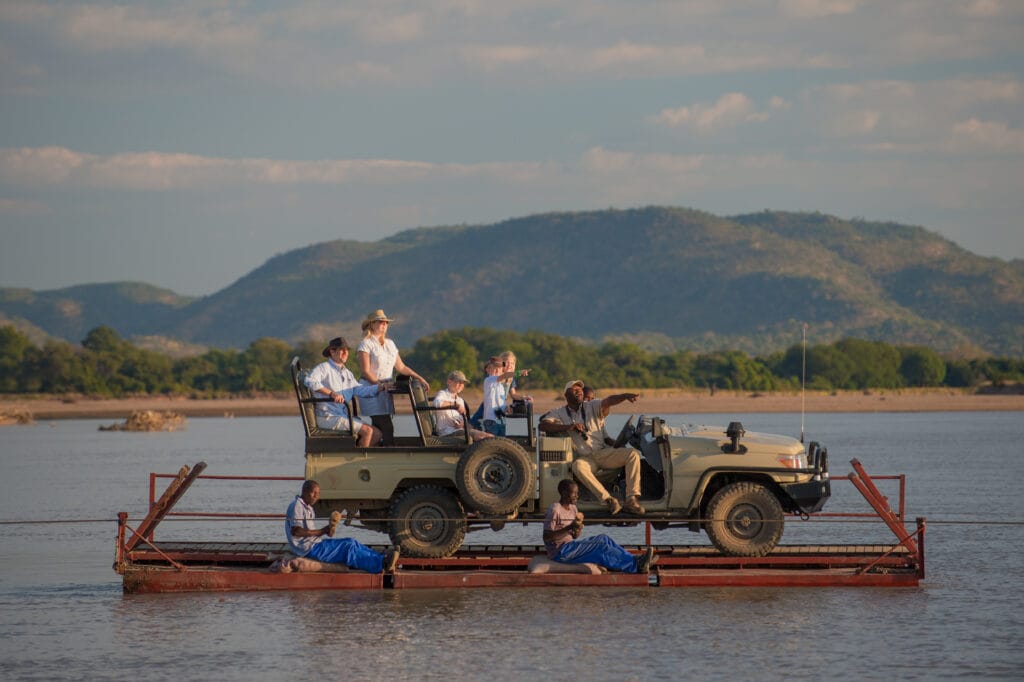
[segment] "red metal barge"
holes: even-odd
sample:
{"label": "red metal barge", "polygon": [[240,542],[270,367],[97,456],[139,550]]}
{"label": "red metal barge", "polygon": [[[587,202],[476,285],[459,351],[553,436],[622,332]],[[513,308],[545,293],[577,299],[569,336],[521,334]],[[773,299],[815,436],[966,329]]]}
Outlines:
{"label": "red metal barge", "polygon": [[[830,587],[835,586],[916,587],[925,576],[925,518],[917,518],[914,530],[908,531],[904,512],[905,476],[869,476],[857,460],[850,460],[854,470],[846,478],[870,505],[871,513],[815,513],[808,521],[875,520],[887,525],[896,542],[847,545],[780,545],[765,557],[726,557],[710,546],[656,545],[657,562],[650,574],[531,573],[527,569],[533,559],[544,554],[543,546],[501,545],[468,545],[447,559],[402,558],[394,574],[368,574],[354,571],[276,572],[271,567],[289,552],[285,543],[155,541],[154,530],[164,517],[173,516],[284,519],[281,514],[251,514],[180,512],[171,511],[191,485],[199,479],[242,480],[302,480],[291,476],[268,477],[204,476],[205,463],[183,468],[176,474],[150,474],[150,512],[133,528],[125,512],[119,513],[114,570],[122,575],[125,593],[220,591],[576,586],[687,587]],[[899,498],[896,512],[875,484],[877,480],[898,480]],[[157,478],[173,479],[161,497],[155,497]],[[646,527],[646,544],[650,544],[650,526]],[[642,545],[626,547],[640,554]]]}

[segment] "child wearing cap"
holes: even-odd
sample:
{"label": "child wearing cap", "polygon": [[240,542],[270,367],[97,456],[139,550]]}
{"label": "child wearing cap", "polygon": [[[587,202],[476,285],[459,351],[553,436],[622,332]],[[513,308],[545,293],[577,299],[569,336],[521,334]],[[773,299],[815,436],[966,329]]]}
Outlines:
{"label": "child wearing cap", "polygon": [[[447,375],[447,387],[439,391],[433,400],[433,406],[443,408],[452,408],[436,412],[436,432],[438,436],[449,436],[463,433],[467,416],[467,409],[465,401],[459,395],[464,389],[468,379],[461,370],[454,370]],[[490,434],[470,427],[469,432],[470,439],[475,442],[482,439],[494,437]]]}

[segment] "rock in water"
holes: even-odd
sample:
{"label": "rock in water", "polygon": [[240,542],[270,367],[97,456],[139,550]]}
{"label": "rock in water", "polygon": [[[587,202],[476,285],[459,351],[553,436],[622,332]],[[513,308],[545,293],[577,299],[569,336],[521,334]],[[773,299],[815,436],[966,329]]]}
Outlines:
{"label": "rock in water", "polygon": [[34,417],[30,411],[22,409],[12,409],[10,410],[0,411],[0,425],[21,424],[30,424],[34,423]]}
{"label": "rock in water", "polygon": [[171,411],[159,412],[152,410],[140,410],[132,413],[123,424],[112,424],[108,426],[99,426],[100,431],[126,431],[141,432],[164,431],[173,431],[185,428],[185,416]]}

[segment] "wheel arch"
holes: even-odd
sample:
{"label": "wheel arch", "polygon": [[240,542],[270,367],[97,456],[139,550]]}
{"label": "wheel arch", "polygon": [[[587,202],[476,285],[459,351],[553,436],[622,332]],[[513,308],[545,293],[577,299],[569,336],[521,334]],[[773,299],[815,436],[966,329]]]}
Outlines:
{"label": "wheel arch", "polygon": [[443,477],[430,477],[426,478],[412,477],[408,477],[400,480],[396,485],[389,499],[393,500],[409,489],[415,487],[423,485],[433,485],[450,490],[455,493],[456,497],[460,497],[454,480]]}
{"label": "wheel arch", "polygon": [[716,469],[710,469],[702,475],[690,505],[690,514],[704,520],[708,505],[716,493],[723,488],[733,483],[744,481],[762,485],[771,492],[778,500],[784,511],[792,511],[793,502],[772,477],[765,473],[754,470]]}

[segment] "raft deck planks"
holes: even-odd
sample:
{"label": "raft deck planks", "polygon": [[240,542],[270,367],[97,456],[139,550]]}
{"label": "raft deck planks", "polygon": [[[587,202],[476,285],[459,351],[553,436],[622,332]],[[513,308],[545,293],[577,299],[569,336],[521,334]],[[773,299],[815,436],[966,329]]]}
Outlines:
{"label": "raft deck planks", "polygon": [[[526,568],[532,558],[544,552],[540,546],[467,546],[453,556],[441,559],[402,558],[395,575],[374,575],[356,572],[308,572],[274,573],[268,569],[273,561],[288,553],[284,543],[163,542],[159,544],[162,553],[182,566],[178,569],[145,543],[129,553],[124,568],[124,590],[129,593],[207,591],[361,589],[410,589],[492,587],[610,586],[629,587],[744,587],[918,586],[920,578],[915,556],[902,548],[880,545],[779,546],[767,557],[727,557],[706,546],[657,546],[658,561],[650,576],[613,573],[594,575],[568,573],[528,573]],[[638,553],[640,547],[626,547]]]}

